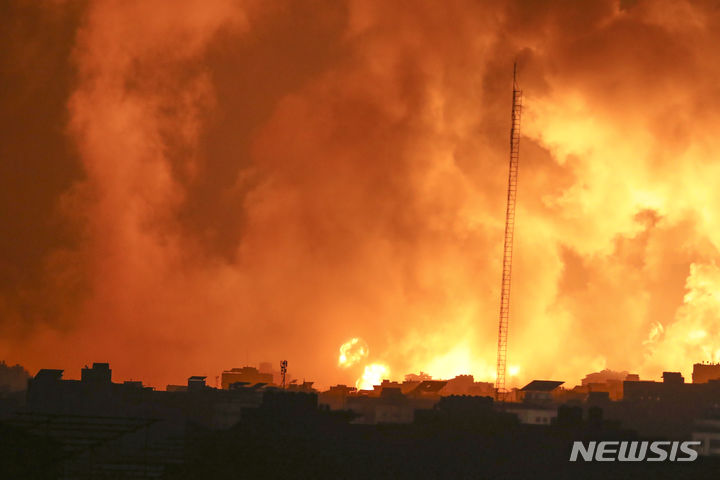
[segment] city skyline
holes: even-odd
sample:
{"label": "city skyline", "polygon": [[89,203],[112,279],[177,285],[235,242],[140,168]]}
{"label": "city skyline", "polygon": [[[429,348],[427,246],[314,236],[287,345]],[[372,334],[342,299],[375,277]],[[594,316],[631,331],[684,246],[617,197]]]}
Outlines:
{"label": "city skyline", "polygon": [[720,470],[720,140],[719,62],[720,6],[710,0],[0,0],[0,478],[49,480],[188,479],[500,479],[715,478]]}

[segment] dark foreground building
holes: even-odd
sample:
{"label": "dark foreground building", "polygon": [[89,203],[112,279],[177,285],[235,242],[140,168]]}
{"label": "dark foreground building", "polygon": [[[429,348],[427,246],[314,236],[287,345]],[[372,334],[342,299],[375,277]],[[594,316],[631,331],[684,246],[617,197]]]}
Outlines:
{"label": "dark foreground building", "polygon": [[[56,452],[52,455],[43,455],[47,469],[58,468],[62,479],[147,478],[162,478],[169,465],[183,464],[186,453],[194,438],[206,432],[228,428],[238,423],[245,408],[258,406],[262,403],[263,389],[236,385],[227,390],[211,388],[205,384],[205,377],[191,376],[185,387],[167,391],[157,391],[136,381],[113,383],[111,367],[105,363],[96,363],[82,369],[80,380],[63,380],[63,370],[44,369],[28,382],[25,406],[0,419],[4,427],[26,434],[30,439],[35,438],[50,442]],[[0,475],[0,479],[21,477]],[[44,451],[51,447],[43,446]]]}
{"label": "dark foreground building", "polygon": [[[640,440],[645,436],[607,419],[602,406],[585,404],[577,406],[555,404],[559,382],[532,382],[523,390],[522,403],[496,404],[489,396],[437,395],[445,382],[422,380],[406,388],[387,382],[374,396],[348,396],[351,389],[336,388],[323,403],[309,385],[287,390],[235,381],[227,390],[207,387],[205,377],[191,376],[187,384],[168,391],[156,391],[137,382],[113,383],[110,365],[98,363],[82,370],[81,380],[63,380],[61,370],[42,370],[29,382],[25,407],[0,420],[0,479],[31,478],[56,479],[298,479],[551,478],[715,478],[720,470],[717,458],[706,457],[690,463],[668,462],[569,462],[573,441]],[[650,399],[683,389],[676,376],[668,374],[665,387],[650,382],[630,387],[628,403],[605,401],[609,411],[620,405],[645,405]],[[555,410],[545,421],[534,421],[537,412]],[[534,412],[531,421],[523,417],[530,409]],[[711,381],[704,388],[714,388]]]}
{"label": "dark foreground building", "polygon": [[375,425],[350,423],[348,414],[316,408],[313,394],[298,395],[281,392],[267,392],[263,405],[230,429],[209,434],[195,443],[185,462],[168,472],[168,478],[187,479],[207,478],[410,479],[574,479],[715,478],[720,468],[717,460],[704,458],[692,463],[653,462],[623,463],[568,462],[573,440],[639,440],[635,433],[603,420],[601,410],[595,409],[585,418],[580,407],[561,407],[556,424],[546,426],[520,424],[515,415],[496,409],[490,397],[443,397],[432,409],[416,411],[414,423]]}

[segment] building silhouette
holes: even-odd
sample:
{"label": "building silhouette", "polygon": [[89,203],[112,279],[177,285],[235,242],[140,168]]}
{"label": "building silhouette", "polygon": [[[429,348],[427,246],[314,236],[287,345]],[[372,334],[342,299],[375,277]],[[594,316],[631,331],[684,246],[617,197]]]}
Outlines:
{"label": "building silhouette", "polygon": [[257,384],[273,384],[273,373],[262,373],[255,367],[246,366],[239,368],[233,368],[227,371],[223,371],[221,375],[221,385],[223,390],[228,390],[233,383],[240,383],[252,385]]}
{"label": "building silhouette", "polygon": [[692,379],[692,383],[706,383],[712,380],[720,380],[720,363],[697,363],[693,365]]}
{"label": "building silhouette", "polygon": [[[339,384],[319,393],[310,381],[290,383],[285,389],[262,382],[233,381],[239,375],[252,380],[263,379],[261,371],[251,367],[229,370],[227,389],[208,386],[205,376],[190,375],[186,383],[158,391],[137,381],[113,382],[111,367],[105,362],[82,368],[79,380],[65,380],[61,369],[42,369],[28,381],[25,405],[0,419],[0,431],[19,446],[7,448],[17,457],[22,448],[45,460],[43,470],[67,478],[115,478],[120,470],[124,478],[285,478],[301,477],[324,478],[332,471],[335,478],[424,478],[430,471],[437,478],[507,476],[508,467],[527,473],[552,465],[555,470],[567,466],[568,445],[579,439],[695,439],[701,442],[700,452],[712,462],[712,456],[720,454],[720,380],[688,384],[679,372],[664,372],[661,382],[639,380],[636,375],[625,374],[621,398],[614,389],[615,376],[587,375],[584,384],[566,390],[561,381],[535,380],[509,394],[507,402],[496,403],[485,386],[467,374],[445,381],[410,375],[403,383],[386,380],[365,391]],[[23,471],[31,471],[36,466],[26,461],[16,464]],[[505,458],[509,463],[498,463],[497,458]],[[435,470],[442,461],[443,470]]]}

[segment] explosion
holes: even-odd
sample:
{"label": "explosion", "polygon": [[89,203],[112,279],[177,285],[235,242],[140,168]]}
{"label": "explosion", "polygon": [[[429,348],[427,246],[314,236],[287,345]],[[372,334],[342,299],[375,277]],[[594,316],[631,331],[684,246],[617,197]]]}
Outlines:
{"label": "explosion", "polygon": [[352,338],[352,339],[340,346],[340,353],[338,361],[338,365],[345,368],[351,367],[368,357],[369,353],[369,348],[366,342],[360,338]]}
{"label": "explosion", "polygon": [[647,363],[660,368],[668,363],[674,365],[689,379],[692,365],[687,360],[698,361],[720,362],[720,268],[714,263],[709,264],[692,264],[686,284],[687,292],[684,297],[683,304],[678,310],[673,323],[665,329],[657,328],[654,324],[646,344],[648,348]]}
{"label": "explosion", "polygon": [[[0,282],[0,358],[30,368],[63,368],[70,372],[91,361],[110,361],[116,378],[140,378],[158,388],[195,374],[213,376],[249,357],[257,362],[289,359],[294,372],[327,386],[356,373],[365,387],[390,373],[424,371],[439,379],[470,372],[480,382],[494,379],[508,159],[512,64],[516,58],[524,102],[508,348],[509,373],[516,385],[537,378],[572,381],[605,367],[657,378],[663,370],[689,370],[693,362],[720,359],[720,274],[715,264],[720,246],[719,188],[720,110],[715,106],[720,13],[711,2],[661,0],[568,2],[466,1],[406,4],[376,0],[288,3],[189,0],[172,4],[129,0],[93,2],[14,2],[22,15],[2,18],[9,25],[0,72],[4,84],[2,157],[7,165],[0,178],[6,235]],[[338,342],[350,333],[359,340],[346,346],[335,364]],[[17,121],[22,115],[43,121]]]}
{"label": "explosion", "polygon": [[380,385],[383,379],[388,379],[391,371],[387,365],[380,363],[374,363],[369,365],[365,366],[362,376],[357,380],[355,385],[358,390],[372,390],[374,385]]}

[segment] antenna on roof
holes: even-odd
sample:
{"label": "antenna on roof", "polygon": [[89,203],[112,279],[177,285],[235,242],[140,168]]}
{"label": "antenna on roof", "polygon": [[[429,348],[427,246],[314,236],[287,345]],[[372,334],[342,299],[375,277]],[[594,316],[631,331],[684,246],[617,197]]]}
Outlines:
{"label": "antenna on roof", "polygon": [[287,367],[288,363],[287,360],[283,360],[280,362],[281,374],[282,382],[281,384],[283,389],[287,388],[286,387],[286,381]]}

